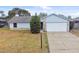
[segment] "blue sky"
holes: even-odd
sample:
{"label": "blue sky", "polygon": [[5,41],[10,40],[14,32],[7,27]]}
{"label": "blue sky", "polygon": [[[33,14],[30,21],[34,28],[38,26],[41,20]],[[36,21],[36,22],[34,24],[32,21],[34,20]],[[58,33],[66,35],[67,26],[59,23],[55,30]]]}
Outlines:
{"label": "blue sky", "polygon": [[44,12],[48,14],[56,13],[57,14],[62,14],[66,16],[72,15],[70,16],[74,17],[78,17],[79,15],[79,6],[0,6],[0,10],[6,11],[5,12],[6,15],[7,13],[7,12],[13,8],[17,7],[20,8],[28,10],[33,16],[36,12],[37,13],[39,14],[40,12]]}

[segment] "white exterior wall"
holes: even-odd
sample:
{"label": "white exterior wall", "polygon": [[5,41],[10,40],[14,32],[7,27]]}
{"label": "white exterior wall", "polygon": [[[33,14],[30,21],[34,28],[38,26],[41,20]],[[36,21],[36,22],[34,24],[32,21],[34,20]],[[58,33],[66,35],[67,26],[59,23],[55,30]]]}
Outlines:
{"label": "white exterior wall", "polygon": [[68,32],[69,30],[69,24],[67,23],[46,23],[46,28],[48,32]]}
{"label": "white exterior wall", "polygon": [[63,19],[53,15],[52,15],[50,16],[49,16],[45,19],[46,21],[45,20],[46,24],[46,31],[51,32],[68,32],[69,30],[69,21]]}
{"label": "white exterior wall", "polygon": [[17,23],[17,28],[16,26],[15,28],[13,23],[9,23],[10,30],[11,29],[30,29],[30,23]]}

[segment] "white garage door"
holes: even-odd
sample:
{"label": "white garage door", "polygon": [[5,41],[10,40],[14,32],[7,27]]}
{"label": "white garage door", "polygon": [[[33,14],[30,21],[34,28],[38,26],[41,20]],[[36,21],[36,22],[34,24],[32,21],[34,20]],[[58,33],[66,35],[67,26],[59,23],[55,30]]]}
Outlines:
{"label": "white garage door", "polygon": [[50,32],[67,32],[68,30],[67,23],[46,23],[47,31]]}

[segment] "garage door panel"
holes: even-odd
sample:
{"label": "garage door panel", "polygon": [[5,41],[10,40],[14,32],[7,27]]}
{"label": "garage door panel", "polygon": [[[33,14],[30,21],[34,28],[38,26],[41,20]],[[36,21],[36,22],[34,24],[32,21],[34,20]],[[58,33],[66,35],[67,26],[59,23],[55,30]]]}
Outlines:
{"label": "garage door panel", "polygon": [[47,23],[46,27],[47,25],[47,31],[59,32],[60,31],[66,32],[67,30],[67,23]]}

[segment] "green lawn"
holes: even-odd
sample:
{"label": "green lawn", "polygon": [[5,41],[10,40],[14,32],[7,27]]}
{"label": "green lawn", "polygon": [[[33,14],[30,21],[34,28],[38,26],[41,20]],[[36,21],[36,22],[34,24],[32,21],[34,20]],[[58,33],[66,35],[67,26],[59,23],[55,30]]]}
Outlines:
{"label": "green lawn", "polygon": [[38,34],[33,34],[29,31],[23,30],[14,30],[4,29],[0,29],[0,52],[48,52],[47,41],[46,43],[47,39],[45,35],[44,33],[43,36],[45,38],[41,39],[43,40],[43,47],[41,50],[41,40],[40,33]]}

